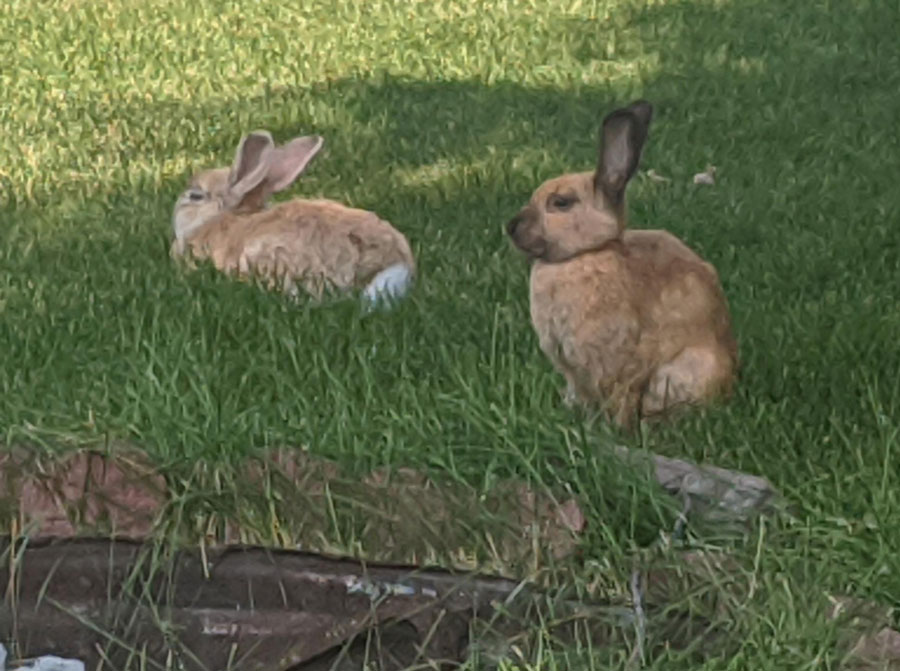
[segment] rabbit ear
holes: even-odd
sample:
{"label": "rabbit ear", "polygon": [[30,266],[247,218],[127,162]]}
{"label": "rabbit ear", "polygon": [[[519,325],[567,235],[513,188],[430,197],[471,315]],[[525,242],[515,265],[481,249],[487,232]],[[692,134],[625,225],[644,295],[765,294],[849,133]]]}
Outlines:
{"label": "rabbit ear", "polygon": [[238,203],[260,183],[266,177],[274,144],[271,134],[266,131],[254,131],[245,136],[238,147],[234,162],[229,175],[228,184],[229,194],[234,203]]}
{"label": "rabbit ear", "polygon": [[296,138],[274,150],[268,163],[267,188],[268,192],[278,192],[288,187],[293,183],[324,144],[324,138],[314,135]]}
{"label": "rabbit ear", "polygon": [[594,177],[594,187],[617,205],[622,202],[627,184],[637,170],[643,146],[646,139],[653,112],[652,106],[648,101],[639,100],[624,108],[618,109],[607,115],[603,121],[598,165]]}

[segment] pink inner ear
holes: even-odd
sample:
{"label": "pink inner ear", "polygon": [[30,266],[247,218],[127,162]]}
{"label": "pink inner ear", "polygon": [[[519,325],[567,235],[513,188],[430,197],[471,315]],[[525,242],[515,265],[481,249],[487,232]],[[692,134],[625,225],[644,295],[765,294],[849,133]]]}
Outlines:
{"label": "pink inner ear", "polygon": [[267,174],[269,160],[274,144],[270,134],[266,131],[254,131],[243,138],[238,148],[234,163],[229,173],[228,182],[228,190],[229,208],[237,205],[264,180]]}
{"label": "pink inner ear", "polygon": [[265,162],[268,153],[273,147],[272,137],[266,131],[254,131],[243,138],[239,146],[230,175],[230,182],[232,186],[246,179],[265,166]]}
{"label": "pink inner ear", "polygon": [[325,142],[321,136],[298,137],[274,150],[270,159],[267,180],[268,189],[273,192],[281,191],[291,185],[300,175],[314,156],[319,152]]}

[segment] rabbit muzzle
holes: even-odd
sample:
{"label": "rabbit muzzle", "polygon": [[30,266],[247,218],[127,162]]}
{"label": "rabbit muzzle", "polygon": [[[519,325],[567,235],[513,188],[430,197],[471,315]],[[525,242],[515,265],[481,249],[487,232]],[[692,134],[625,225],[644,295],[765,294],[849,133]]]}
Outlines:
{"label": "rabbit muzzle", "polygon": [[547,253],[547,243],[541,232],[539,213],[530,205],[521,210],[511,219],[507,222],[506,231],[515,246],[531,258],[540,258]]}

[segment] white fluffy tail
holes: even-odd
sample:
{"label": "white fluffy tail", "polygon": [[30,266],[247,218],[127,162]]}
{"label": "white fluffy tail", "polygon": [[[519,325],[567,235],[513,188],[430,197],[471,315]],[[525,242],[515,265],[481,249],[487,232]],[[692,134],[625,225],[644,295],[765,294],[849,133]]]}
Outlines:
{"label": "white fluffy tail", "polygon": [[369,309],[383,302],[390,303],[402,298],[409,290],[413,282],[413,271],[406,263],[396,263],[379,272],[366,287],[363,293],[363,299]]}

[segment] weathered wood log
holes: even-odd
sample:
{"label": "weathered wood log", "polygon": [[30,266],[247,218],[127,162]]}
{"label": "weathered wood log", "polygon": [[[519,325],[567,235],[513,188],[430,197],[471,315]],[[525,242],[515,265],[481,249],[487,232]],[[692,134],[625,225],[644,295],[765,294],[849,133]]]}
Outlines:
{"label": "weathered wood log", "polygon": [[4,559],[0,582],[7,587],[0,610],[0,640],[10,643],[14,656],[23,657],[51,654],[84,661],[90,670],[104,660],[106,668],[162,668],[171,662],[183,669],[239,669],[271,671],[318,668],[321,662],[360,653],[352,641],[366,632],[377,632],[381,646],[370,643],[367,651],[380,668],[403,668],[423,660],[462,661],[471,619],[491,614],[493,602],[504,602],[519,589],[518,581],[416,568],[378,565],[299,552],[239,547],[209,551],[183,550],[164,558],[162,546],[110,540],[73,539],[11,545],[7,537],[0,548]]}
{"label": "weathered wood log", "polygon": [[633,645],[633,631],[639,627],[647,638],[646,649],[681,649],[704,637],[715,647],[719,639],[710,624],[640,597],[641,604],[607,604],[555,597],[515,580],[474,573],[370,563],[303,552],[252,547],[173,550],[157,543],[84,538],[13,542],[0,537],[0,585],[5,585],[0,611],[0,638],[16,659],[50,655],[79,660],[89,669],[143,669],[313,671],[361,669],[451,668],[464,662],[476,648],[481,659],[506,656],[512,639],[521,647],[551,638],[559,643],[590,640],[595,647]]}

